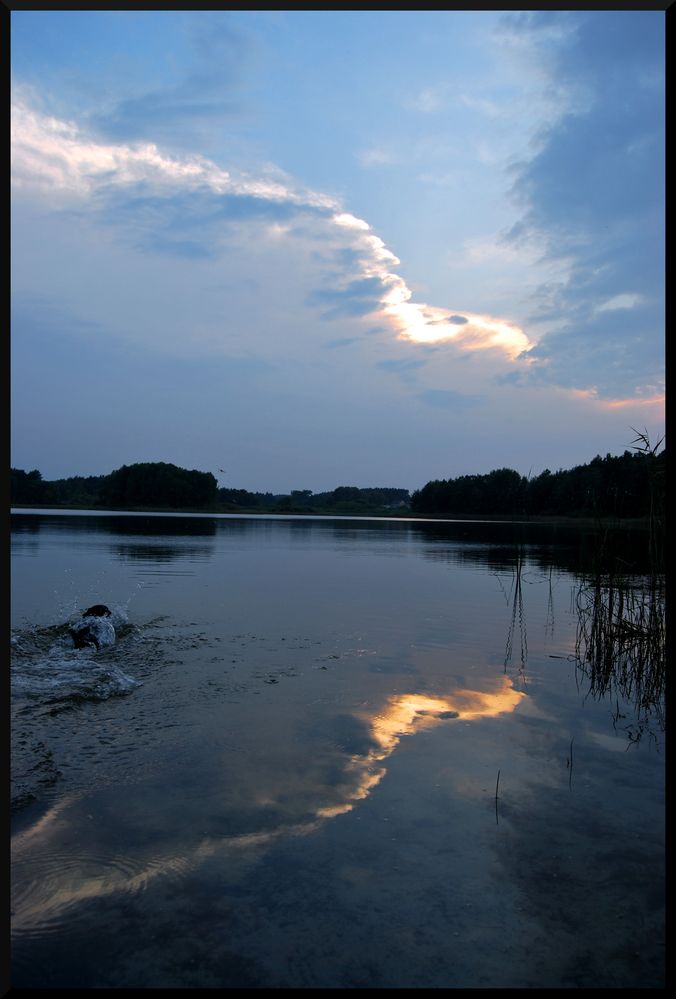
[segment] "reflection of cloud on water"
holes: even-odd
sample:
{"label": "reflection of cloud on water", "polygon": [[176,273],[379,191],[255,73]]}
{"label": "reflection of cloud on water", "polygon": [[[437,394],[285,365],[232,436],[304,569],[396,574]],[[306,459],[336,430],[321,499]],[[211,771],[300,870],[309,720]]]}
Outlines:
{"label": "reflection of cloud on water", "polygon": [[[68,841],[72,825],[67,813],[70,806],[75,806],[81,795],[71,796],[54,805],[31,827],[15,836],[12,843],[13,858],[18,875],[24,856],[30,872],[24,893],[19,886],[15,891],[13,929],[15,933],[37,933],[52,930],[79,903],[117,893],[133,894],[146,889],[156,878],[165,876],[182,877],[213,856],[237,855],[237,862],[231,876],[239,878],[275,840],[308,835],[321,828],[327,820],[352,810],[358,802],[366,798],[387,772],[383,763],[395,750],[402,738],[432,728],[450,720],[474,721],[514,711],[527,695],[513,688],[507,676],[496,681],[495,689],[488,691],[461,689],[446,697],[431,696],[415,693],[391,696],[381,711],[364,719],[368,724],[372,748],[365,753],[351,756],[338,792],[343,798],[342,802],[317,808],[312,819],[280,824],[271,829],[218,837],[204,836],[195,848],[184,853],[167,852],[150,857],[101,857],[72,856],[65,862],[62,840]],[[82,820],[75,816],[74,823]]]}
{"label": "reflection of cloud on water", "polygon": [[526,695],[514,689],[508,677],[502,677],[498,682],[498,688],[493,691],[458,690],[448,697],[432,697],[421,694],[393,695],[388,701],[384,710],[369,721],[372,738],[376,745],[368,754],[352,757],[348,770],[356,776],[355,789],[348,793],[348,802],[318,809],[316,814],[325,819],[352,810],[356,802],[366,797],[386,774],[386,768],[379,764],[393,753],[402,737],[431,728],[449,719],[477,720],[513,711]]}
{"label": "reflection of cloud on water", "polygon": [[[151,857],[128,854],[122,856],[82,855],[72,854],[60,844],[72,840],[72,824],[65,813],[81,795],[72,795],[56,804],[29,829],[15,837],[12,843],[12,855],[15,871],[12,904],[12,932],[14,936],[50,933],[77,918],[86,918],[86,909],[76,913],[80,904],[114,895],[134,895],[144,891],[158,878],[183,878],[204,861],[216,855],[222,859],[236,854],[237,862],[231,870],[233,878],[238,879],[259,859],[260,854],[276,840],[310,834],[322,824],[321,820],[285,825],[269,830],[222,837],[204,837],[192,851],[159,853]],[[22,880],[20,869],[24,856],[29,870],[28,876]]]}

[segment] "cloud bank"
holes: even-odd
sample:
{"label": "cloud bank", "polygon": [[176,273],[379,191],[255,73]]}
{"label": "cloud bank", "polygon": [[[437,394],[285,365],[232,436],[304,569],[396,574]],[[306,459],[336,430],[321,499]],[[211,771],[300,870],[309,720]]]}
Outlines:
{"label": "cloud bank", "polygon": [[[630,444],[630,426],[663,421],[663,14],[633,11],[463,15],[428,12],[422,20],[446,30],[460,25],[452,68],[444,61],[439,39],[400,36],[397,15],[369,17],[370,40],[355,13],[341,13],[342,30],[362,54],[358,81],[345,78],[346,53],[328,64],[317,51],[336,51],[333,17],[240,12],[235,16],[153,13],[17,14],[13,54],[12,165],[13,447],[18,467],[40,468],[46,475],[101,473],[128,461],[162,460],[214,470],[225,466],[246,488],[334,488],[338,481],[416,486],[425,480],[510,465],[521,470],[563,466]],[[292,52],[302,55],[314,86],[283,72]]]}
{"label": "cloud bank", "polygon": [[296,186],[279,172],[255,177],[226,170],[204,158],[167,156],[153,143],[103,143],[83,134],[77,125],[44,114],[19,101],[12,108],[12,179],[17,190],[35,189],[46,195],[68,195],[84,199],[113,226],[135,233],[136,245],[148,250],[195,257],[212,255],[218,249],[219,227],[236,223],[266,223],[268,236],[286,238],[302,235],[309,225],[323,226],[322,239],[340,256],[340,267],[330,271],[331,283],[315,289],[308,297],[308,306],[319,308],[321,318],[364,317],[381,322],[398,338],[425,344],[449,342],[466,351],[496,350],[512,361],[532,345],[527,336],[515,323],[475,313],[454,314],[453,310],[415,302],[405,280],[393,270],[400,262],[365,221],[345,212],[337,200],[325,194]]}
{"label": "cloud bank", "polygon": [[540,35],[558,30],[558,44],[551,50],[548,71],[551,87],[570,98],[567,109],[540,134],[536,154],[516,168],[513,193],[524,214],[508,235],[515,244],[536,240],[545,247],[547,260],[561,263],[561,280],[540,286],[529,321],[549,329],[525,353],[531,364],[524,372],[529,379],[588,390],[619,405],[618,396],[636,400],[656,398],[664,392],[664,174],[664,14],[656,11],[530,13],[509,19],[506,29],[538,45]]}

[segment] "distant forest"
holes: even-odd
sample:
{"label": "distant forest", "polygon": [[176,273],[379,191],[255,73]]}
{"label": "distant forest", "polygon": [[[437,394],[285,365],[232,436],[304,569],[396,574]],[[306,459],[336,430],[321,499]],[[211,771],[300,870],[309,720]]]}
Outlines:
{"label": "distant forest", "polygon": [[646,517],[658,509],[665,510],[666,450],[658,454],[626,451],[620,456],[595,457],[591,462],[566,470],[544,471],[536,477],[524,476],[506,467],[482,474],[431,481],[411,494],[403,488],[362,488],[342,485],[331,491],[318,493],[305,489],[283,494],[251,492],[244,489],[220,488],[213,474],[183,469],[168,463],[144,463],[123,466],[107,475],[44,480],[40,472],[11,469],[10,499],[12,505],[99,509],[134,509],[311,514],[456,516],[461,515]]}
{"label": "distant forest", "polygon": [[40,506],[97,509],[118,509],[187,510],[216,512],[323,513],[385,515],[408,510],[410,502],[409,490],[399,488],[364,488],[341,486],[329,492],[314,493],[310,490],[294,490],[288,494],[263,493],[231,488],[220,488],[213,474],[193,470],[189,471],[168,463],[140,463],[119,468],[108,475],[70,478],[49,481],[44,479],[38,470],[28,471],[11,469],[10,499],[12,505]]}
{"label": "distant forest", "polygon": [[627,452],[620,456],[596,457],[589,463],[552,473],[548,468],[536,477],[526,477],[509,468],[498,469],[482,475],[468,475],[446,480],[432,480],[411,495],[411,509],[412,513],[441,515],[476,514],[610,516],[626,518],[645,517],[656,511],[658,505],[663,509],[666,484],[666,450],[658,454]]}

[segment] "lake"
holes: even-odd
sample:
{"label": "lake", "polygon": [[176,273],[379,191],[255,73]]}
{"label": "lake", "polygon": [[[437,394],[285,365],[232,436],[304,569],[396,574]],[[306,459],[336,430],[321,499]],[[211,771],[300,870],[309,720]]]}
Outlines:
{"label": "lake", "polygon": [[[11,519],[12,983],[17,988],[664,988],[665,814],[663,686],[635,674],[625,649],[601,681],[580,653],[590,634],[581,582],[599,547],[595,531],[571,526],[481,522],[13,511]],[[111,648],[75,650],[67,628],[90,603],[109,605],[118,637]],[[639,586],[645,570],[642,532],[627,532],[618,545]]]}

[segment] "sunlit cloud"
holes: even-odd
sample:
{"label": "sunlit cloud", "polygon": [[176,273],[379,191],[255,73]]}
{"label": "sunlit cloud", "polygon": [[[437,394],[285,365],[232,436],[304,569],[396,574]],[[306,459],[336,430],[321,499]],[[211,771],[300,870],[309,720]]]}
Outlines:
{"label": "sunlit cloud", "polygon": [[[312,214],[327,227],[327,240],[342,234],[348,238],[353,266],[340,280],[316,291],[309,297],[309,304],[323,306],[325,318],[368,316],[386,325],[398,339],[425,344],[451,343],[465,351],[495,350],[508,361],[514,361],[534,344],[516,324],[504,319],[414,302],[412,290],[394,270],[401,262],[365,220],[343,210],[337,200],[322,193],[298,187],[279,171],[258,177],[226,170],[203,157],[183,158],[166,155],[153,143],[123,144],[100,143],[84,135],[75,123],[57,120],[18,101],[12,107],[12,179],[17,189],[36,188],[44,193],[61,192],[83,198],[107,193],[111,197],[121,188],[144,192],[133,208],[115,205],[115,218],[119,224],[127,213],[131,225],[138,226],[143,220],[143,210],[173,211],[170,200],[153,201],[164,193],[191,192],[221,198],[220,211],[215,207],[211,217],[224,217],[223,206],[229,205],[228,218],[260,217],[262,207],[269,205]],[[194,257],[213,252],[213,242],[201,252],[196,238],[163,240],[168,251]],[[268,222],[267,235],[272,240],[290,239],[294,233],[293,219],[275,218]],[[145,245],[147,249],[159,248],[164,226],[155,221]]]}
{"label": "sunlit cloud", "polygon": [[634,397],[623,399],[602,400],[602,404],[610,409],[638,407],[653,407],[661,411],[665,407],[666,398],[664,394],[657,394],[648,398]]}
{"label": "sunlit cloud", "polygon": [[424,343],[438,343],[452,341],[465,351],[497,349],[514,361],[533,345],[523,330],[513,322],[465,312],[466,323],[460,326],[441,309],[404,302],[389,307],[386,311],[399,327],[400,337]]}
{"label": "sunlit cloud", "polygon": [[180,158],[163,155],[154,143],[120,144],[105,144],[86,138],[74,123],[59,120],[16,102],[11,107],[12,182],[17,187],[42,187],[47,191],[64,190],[83,195],[107,185],[127,186],[144,181],[198,189],[203,186],[217,193],[251,197],[266,201],[279,201],[329,211],[339,208],[335,199],[306,189],[299,191],[281,179],[234,174],[201,157]]}
{"label": "sunlit cloud", "polygon": [[403,279],[391,271],[400,261],[371,230],[367,222],[347,213],[333,216],[335,223],[358,232],[357,245],[363,247],[361,262],[364,272],[379,279],[382,285],[379,311],[382,318],[389,319],[399,338],[427,344],[452,341],[464,350],[497,349],[514,361],[534,344],[517,324],[501,319],[474,313],[463,313],[461,317],[447,309],[411,301],[413,294]]}
{"label": "sunlit cloud", "polygon": [[[575,388],[560,386],[551,386],[545,389],[544,384],[540,391],[547,391],[552,398],[567,399],[588,404],[590,413],[604,411],[608,411],[621,408],[626,409],[636,408],[641,409],[654,408],[656,418],[663,416],[666,397],[663,390],[657,386],[647,386],[644,392],[625,397],[605,398],[596,386],[584,388]],[[498,384],[509,384],[512,380],[508,374],[497,379]],[[522,382],[522,373],[515,373],[515,378]]]}

